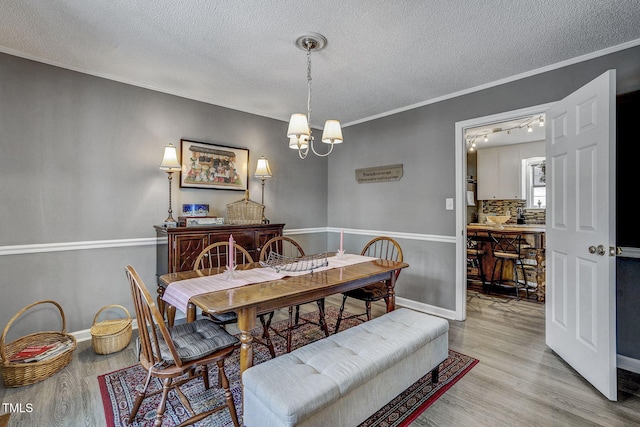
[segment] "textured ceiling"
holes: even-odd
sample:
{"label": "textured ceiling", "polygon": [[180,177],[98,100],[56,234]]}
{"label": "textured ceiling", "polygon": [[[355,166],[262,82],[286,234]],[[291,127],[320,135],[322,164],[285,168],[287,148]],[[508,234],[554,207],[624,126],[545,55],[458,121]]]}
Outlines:
{"label": "textured ceiling", "polygon": [[253,1],[221,0],[4,0],[0,1],[0,51],[123,82],[285,121],[294,112],[306,112],[306,54],[293,43],[298,36],[307,32],[321,32],[329,41],[324,49],[312,54],[312,125],[321,127],[324,120],[333,117],[348,125],[518,76],[621,44],[640,44],[640,8],[637,0],[491,0],[479,1],[459,0],[437,1],[413,0],[273,0]]}

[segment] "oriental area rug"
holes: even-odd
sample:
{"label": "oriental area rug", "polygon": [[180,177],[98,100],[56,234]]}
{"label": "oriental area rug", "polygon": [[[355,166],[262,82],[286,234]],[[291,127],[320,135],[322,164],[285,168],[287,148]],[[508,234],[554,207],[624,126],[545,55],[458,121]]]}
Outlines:
{"label": "oriental area rug", "polygon": [[[449,357],[440,366],[439,382],[435,384],[431,383],[431,374],[426,371],[423,377],[395,398],[364,422],[360,427],[398,427],[407,426],[469,371],[476,364],[478,360],[449,349]],[[146,372],[139,364],[100,376],[98,378],[108,427],[151,427],[155,420],[156,409],[160,399],[159,395],[144,400],[134,422],[129,425],[128,418],[136,396],[136,388],[141,387],[146,378]],[[224,401],[224,392],[214,387],[206,391],[201,381],[195,380],[184,385],[180,388],[188,398],[196,412],[201,412]],[[229,379],[239,419],[242,423],[242,394],[239,367],[239,350],[226,360],[225,370]],[[169,427],[178,425],[189,416],[176,394],[171,390],[167,403],[162,426]],[[293,335],[292,350],[316,340],[324,338],[324,334],[317,325],[305,324],[296,329]],[[193,425],[198,427],[233,426],[228,410],[223,410]],[[254,345],[254,365],[270,359],[267,348],[262,345]],[[286,341],[272,332],[272,340],[278,355],[283,354],[286,348]],[[331,332],[337,318],[337,308],[327,307],[325,316]],[[341,330],[361,323],[354,318],[341,322]],[[210,384],[217,385],[217,369],[210,369]],[[159,380],[152,379],[150,390],[162,388]],[[273,324],[276,329],[283,329],[288,321],[281,321]],[[306,318],[317,319],[317,312],[303,316]],[[251,331],[256,336],[261,336],[261,327]]]}

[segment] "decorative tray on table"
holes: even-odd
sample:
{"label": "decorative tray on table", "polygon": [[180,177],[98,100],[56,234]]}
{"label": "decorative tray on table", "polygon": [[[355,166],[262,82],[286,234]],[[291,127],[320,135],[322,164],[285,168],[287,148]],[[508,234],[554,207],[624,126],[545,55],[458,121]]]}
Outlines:
{"label": "decorative tray on table", "polygon": [[296,272],[309,271],[313,272],[314,269],[327,266],[328,265],[327,254],[326,252],[318,254],[299,257],[288,257],[278,254],[275,252],[270,252],[269,255],[265,261],[260,261],[260,266],[274,268],[278,272],[283,271]]}

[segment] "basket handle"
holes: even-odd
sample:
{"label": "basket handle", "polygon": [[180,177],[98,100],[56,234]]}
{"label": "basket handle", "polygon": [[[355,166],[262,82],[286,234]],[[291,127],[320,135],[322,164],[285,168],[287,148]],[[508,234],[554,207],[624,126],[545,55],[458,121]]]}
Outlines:
{"label": "basket handle", "polygon": [[61,315],[62,321],[62,327],[61,332],[66,335],[66,320],[63,309],[60,304],[52,300],[41,300],[33,303],[25,307],[13,316],[7,324],[4,329],[1,337],[0,338],[0,356],[3,361],[7,359],[5,353],[5,339],[8,332],[12,324],[25,312],[36,305],[49,303],[55,305],[58,309]]}
{"label": "basket handle", "polygon": [[128,320],[132,320],[129,312],[124,306],[116,304],[112,304],[103,307],[97,312],[94,318],[93,323],[95,325],[99,315],[101,312],[109,308],[115,307],[121,309],[126,313]]}

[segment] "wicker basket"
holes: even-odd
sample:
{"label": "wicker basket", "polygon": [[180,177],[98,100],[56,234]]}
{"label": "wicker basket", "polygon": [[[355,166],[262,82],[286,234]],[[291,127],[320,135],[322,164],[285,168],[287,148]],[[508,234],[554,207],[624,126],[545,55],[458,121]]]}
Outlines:
{"label": "wicker basket", "polygon": [[238,225],[257,224],[262,223],[265,205],[249,200],[245,198],[246,199],[227,204],[227,217],[230,224]]}
{"label": "wicker basket", "polygon": [[[132,333],[132,319],[127,309],[120,305],[112,304],[101,308],[96,314],[90,331],[92,336],[92,344],[94,351],[98,354],[108,354],[117,352],[127,347],[131,339]],[[125,311],[127,319],[114,319],[104,320],[96,323],[100,313],[106,309],[115,307]]]}
{"label": "wicker basket", "polygon": [[[74,336],[66,333],[66,320],[62,308],[56,301],[44,300],[32,304],[19,311],[7,324],[0,339],[0,354],[2,361],[1,370],[5,387],[19,387],[32,384],[43,380],[58,372],[71,361],[73,352],[76,347],[76,340]],[[62,324],[61,332],[49,331],[34,333],[24,336],[5,345],[5,338],[11,326],[24,312],[37,305],[47,303],[55,305],[61,314]],[[17,353],[30,346],[55,344],[62,343],[68,346],[63,352],[54,356],[35,362],[23,363],[9,361]]]}

